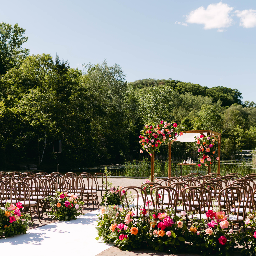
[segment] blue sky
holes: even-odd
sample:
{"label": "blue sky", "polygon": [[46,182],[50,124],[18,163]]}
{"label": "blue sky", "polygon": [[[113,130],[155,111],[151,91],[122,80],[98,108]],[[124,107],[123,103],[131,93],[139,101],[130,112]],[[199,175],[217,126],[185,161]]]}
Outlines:
{"label": "blue sky", "polygon": [[218,86],[224,86],[238,89],[243,94],[243,101],[256,101],[256,0],[230,0],[224,1],[192,0],[146,0],[68,0],[35,1],[29,0],[13,0],[11,1],[1,1],[0,16],[0,21],[12,24],[18,23],[25,30],[29,40],[24,46],[29,49],[31,54],[49,53],[54,57],[57,53],[60,58],[69,62],[71,67],[82,69],[82,64],[91,64],[102,63],[105,59],[109,65],[119,64],[124,72],[128,82],[146,78],[165,79],[171,78],[177,80],[194,83],[209,87]]}

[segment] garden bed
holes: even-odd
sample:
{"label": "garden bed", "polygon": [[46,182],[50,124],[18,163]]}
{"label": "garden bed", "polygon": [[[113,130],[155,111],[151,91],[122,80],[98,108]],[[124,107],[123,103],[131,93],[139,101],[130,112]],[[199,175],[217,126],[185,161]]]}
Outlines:
{"label": "garden bed", "polygon": [[248,213],[247,219],[242,223],[232,223],[224,212],[215,212],[210,210],[206,213],[207,219],[198,219],[191,213],[182,212],[174,216],[172,209],[166,209],[166,211],[141,209],[137,217],[135,214],[136,211],[132,209],[126,209],[116,206],[108,206],[102,208],[99,217],[97,229],[98,231],[98,239],[101,238],[104,242],[113,244],[123,250],[151,249],[157,251],[161,251],[169,253],[196,253],[202,255],[256,255],[255,251],[256,243],[256,234],[255,230],[256,224],[256,218],[254,213]]}

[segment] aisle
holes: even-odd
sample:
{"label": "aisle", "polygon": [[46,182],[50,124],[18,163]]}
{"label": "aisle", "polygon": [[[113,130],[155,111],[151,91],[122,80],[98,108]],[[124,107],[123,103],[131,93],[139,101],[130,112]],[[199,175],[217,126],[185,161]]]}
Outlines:
{"label": "aisle", "polygon": [[0,239],[0,247],[1,255],[5,253],[12,254],[16,254],[20,256],[46,256],[57,255],[68,256],[77,254],[83,256],[94,256],[112,246],[95,240],[97,233],[95,226],[96,226],[97,214],[100,212],[97,210],[78,217],[78,219],[67,222],[62,221],[43,226],[35,229],[28,230],[27,234],[4,239]]}

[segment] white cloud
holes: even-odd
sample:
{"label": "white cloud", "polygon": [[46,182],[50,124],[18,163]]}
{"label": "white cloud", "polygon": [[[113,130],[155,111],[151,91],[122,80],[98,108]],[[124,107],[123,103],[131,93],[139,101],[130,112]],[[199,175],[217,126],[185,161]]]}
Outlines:
{"label": "white cloud", "polygon": [[204,25],[204,29],[218,29],[218,32],[224,32],[223,28],[226,28],[232,25],[232,18],[230,17],[230,13],[233,9],[233,7],[229,7],[228,5],[221,2],[220,2],[216,4],[212,4],[208,5],[206,9],[204,7],[200,7],[197,9],[193,11],[191,11],[187,17],[186,21],[189,23],[202,24]]}
{"label": "white cloud", "polygon": [[188,26],[187,23],[181,22],[176,21],[175,24],[186,26]]}
{"label": "white cloud", "polygon": [[251,10],[235,11],[235,12],[238,18],[239,16],[240,20],[240,26],[244,27],[245,28],[251,28],[256,27],[256,10],[249,9]]}

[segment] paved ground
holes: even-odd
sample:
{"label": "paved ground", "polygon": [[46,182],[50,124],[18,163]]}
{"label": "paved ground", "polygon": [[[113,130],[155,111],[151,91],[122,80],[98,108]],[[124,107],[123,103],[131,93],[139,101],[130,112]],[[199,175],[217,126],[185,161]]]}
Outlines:
{"label": "paved ground", "polygon": [[87,214],[80,216],[75,220],[67,222],[63,221],[53,222],[50,224],[31,229],[24,235],[20,235],[10,238],[0,239],[0,255],[8,255],[13,254],[21,256],[45,256],[58,255],[67,256],[74,255],[95,256],[111,246],[96,240],[97,234],[95,226],[96,226],[97,216],[99,210],[96,211],[88,212]]}

